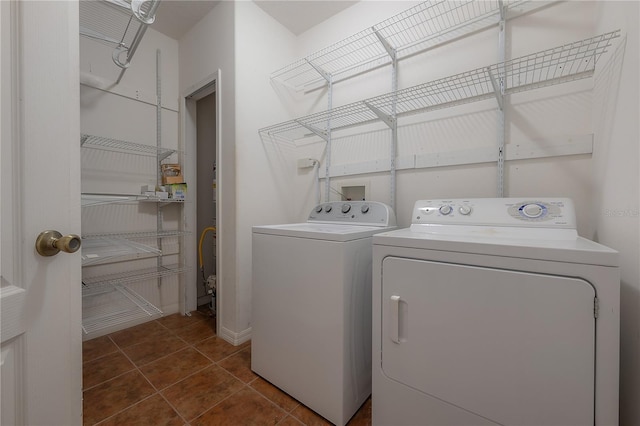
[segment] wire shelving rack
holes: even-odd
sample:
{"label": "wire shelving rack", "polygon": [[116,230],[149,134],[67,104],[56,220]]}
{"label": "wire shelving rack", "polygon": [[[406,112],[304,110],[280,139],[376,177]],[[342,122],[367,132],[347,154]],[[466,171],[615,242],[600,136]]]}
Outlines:
{"label": "wire shelving rack", "polygon": [[153,157],[158,157],[160,162],[171,155],[178,152],[177,150],[148,145],[94,135],[82,134],[80,140],[82,147],[123,153]]}
{"label": "wire shelving rack", "polygon": [[499,0],[475,1],[471,0],[463,1],[430,0],[420,4],[323,49],[298,60],[272,73],[272,79],[294,90],[308,92],[326,85],[326,75],[331,75],[332,84],[392,63],[389,51],[393,50],[397,60],[401,60],[448,42],[496,25],[503,13],[510,18],[547,6],[555,1]]}
{"label": "wire shelving rack", "polygon": [[119,259],[132,259],[161,256],[161,250],[151,246],[130,240],[126,238],[118,236],[105,236],[97,238],[83,238],[82,249],[82,266],[94,265]]}
{"label": "wire shelving rack", "polygon": [[120,82],[134,55],[149,25],[155,21],[155,14],[161,0],[136,1],[128,0],[92,0],[90,1],[79,1],[80,35],[114,48],[112,55],[113,61],[121,70],[116,83]]}
{"label": "wire shelving rack", "polygon": [[327,132],[326,123],[331,122],[331,132],[381,121],[381,114],[392,118],[394,105],[398,117],[406,116],[478,101],[495,97],[501,105],[503,96],[497,85],[497,80],[501,79],[505,84],[504,95],[590,77],[594,72],[597,61],[611,46],[612,40],[620,36],[620,29],[607,33],[499,63],[469,71],[328,110],[260,129],[259,132],[263,140],[291,142]]}
{"label": "wire shelving rack", "polygon": [[83,316],[82,327],[85,334],[93,333],[97,331],[136,320],[152,317],[160,317],[163,313],[160,309],[126,286],[107,283],[93,286],[83,286],[82,298],[83,302]]}

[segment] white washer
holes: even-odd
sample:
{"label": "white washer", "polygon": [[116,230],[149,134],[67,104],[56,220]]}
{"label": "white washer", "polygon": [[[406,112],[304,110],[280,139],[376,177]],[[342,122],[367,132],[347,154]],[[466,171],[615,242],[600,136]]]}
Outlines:
{"label": "white washer", "polygon": [[415,202],[411,227],[373,236],[373,363],[372,420],[374,425],[613,425],[618,424],[619,338],[619,272],[617,251],[577,236],[573,203],[568,199],[502,199],[429,200]]}
{"label": "white washer", "polygon": [[371,289],[372,235],[395,228],[395,215],[387,205],[375,202],[331,202],[315,206],[305,223],[253,227],[252,347],[251,362],[252,370],[334,424],[345,425],[371,393]]}

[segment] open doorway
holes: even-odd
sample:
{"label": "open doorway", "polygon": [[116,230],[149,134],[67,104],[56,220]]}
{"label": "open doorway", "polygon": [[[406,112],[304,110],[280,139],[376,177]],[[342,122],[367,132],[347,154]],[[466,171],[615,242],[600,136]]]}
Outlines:
{"label": "open doorway", "polygon": [[[219,253],[221,243],[218,230],[220,225],[220,210],[218,193],[220,186],[218,172],[220,153],[220,115],[219,72],[189,89],[183,99],[182,127],[184,140],[184,160],[189,202],[185,204],[184,229],[190,231],[190,236],[185,239],[185,264],[190,267],[189,272],[185,275],[183,312],[188,313],[197,309],[204,310],[219,318],[221,309],[220,302],[221,287]],[[220,321],[216,321],[216,329],[220,328]]]}
{"label": "open doorway", "polygon": [[215,304],[216,286],[216,208],[217,196],[216,165],[217,159],[216,154],[215,121],[216,95],[215,91],[196,101],[196,167],[197,191],[194,195],[196,200],[196,226],[198,238],[198,264],[200,271],[201,285],[197,287],[197,309],[207,311],[210,315],[215,315],[216,308]]}

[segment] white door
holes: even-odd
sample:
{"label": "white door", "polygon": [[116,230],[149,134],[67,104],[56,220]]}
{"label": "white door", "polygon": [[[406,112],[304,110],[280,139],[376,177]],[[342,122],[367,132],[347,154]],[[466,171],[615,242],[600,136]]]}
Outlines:
{"label": "white door", "polygon": [[594,423],[594,388],[595,344],[594,289],[587,281],[575,278],[392,257],[383,260],[382,297],[382,369],[388,377],[438,399],[500,424],[537,425],[585,425]]}
{"label": "white door", "polygon": [[78,3],[69,1],[0,1],[0,158],[1,164],[0,195],[1,349],[0,377],[1,425],[69,425],[82,424],[81,253],[62,253],[48,257],[39,256],[35,249],[36,238],[43,230],[56,230],[64,234],[80,234],[79,55]]}

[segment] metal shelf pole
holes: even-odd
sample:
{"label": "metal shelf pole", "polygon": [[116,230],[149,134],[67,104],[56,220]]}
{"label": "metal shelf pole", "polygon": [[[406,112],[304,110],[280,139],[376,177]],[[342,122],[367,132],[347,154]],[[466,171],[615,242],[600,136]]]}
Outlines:
{"label": "metal shelf pole", "polygon": [[[502,0],[499,0],[500,15],[498,41],[498,60],[501,65],[499,69],[499,94],[497,93],[499,103],[497,136],[498,144],[497,179],[497,197],[504,197],[504,192],[505,140],[506,133],[505,110],[504,100],[505,88],[505,72],[504,65],[506,58],[506,16],[507,8],[503,4]],[[495,84],[492,78],[495,90]]]}
{"label": "metal shelf pole", "polygon": [[396,174],[397,136],[397,92],[398,88],[397,81],[397,50],[385,39],[383,35],[373,27],[372,30],[388,54],[391,61],[391,83],[392,103],[390,116],[385,120],[379,110],[373,109],[371,105],[366,105],[370,108],[391,128],[390,154],[390,206],[395,212]]}
{"label": "metal shelf pole", "polygon": [[325,168],[325,202],[330,202],[330,173],[329,173],[331,165],[332,134],[331,119],[332,103],[333,81],[332,75],[328,75],[328,107],[327,111],[330,113],[327,116],[326,141]]}
{"label": "metal shelf pole", "polygon": [[[161,53],[160,49],[156,49],[156,93],[157,97],[156,110],[156,145],[159,152],[162,146],[162,127],[161,123],[162,109],[162,94],[161,61]],[[158,204],[156,207],[157,232],[160,233],[163,231],[163,212],[162,205]],[[162,160],[158,154],[157,160],[156,169],[157,182],[159,186],[161,183],[161,169],[160,164]],[[157,267],[162,269],[163,261],[162,257],[157,257]],[[157,238],[157,245],[162,252],[163,247],[162,242],[162,238]],[[159,289],[162,285],[162,277],[158,276],[157,281],[157,285]],[[159,294],[160,306],[162,306],[162,291],[159,290]]]}

